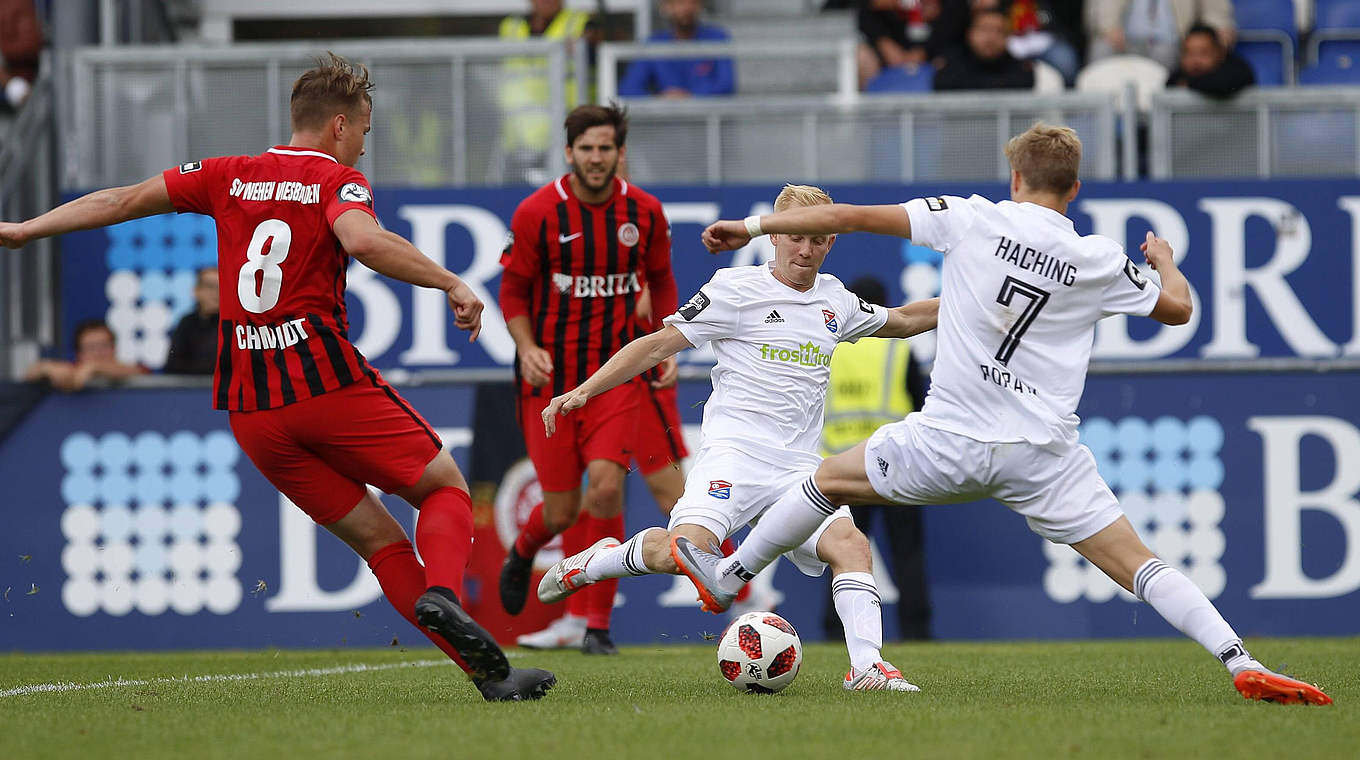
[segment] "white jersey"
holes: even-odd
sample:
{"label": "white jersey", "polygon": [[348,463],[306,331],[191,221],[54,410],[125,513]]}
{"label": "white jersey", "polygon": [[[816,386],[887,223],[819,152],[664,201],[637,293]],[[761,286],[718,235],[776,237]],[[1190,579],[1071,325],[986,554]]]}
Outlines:
{"label": "white jersey", "polygon": [[1059,451],[1076,444],[1078,418],[1075,413],[1084,387],[1097,320],[1113,314],[1148,315],[1160,296],[1159,286],[1147,280],[1115,241],[1098,235],[1078,236],[1070,219],[1052,209],[1029,203],[993,202],[975,194],[968,199],[951,196],[914,199],[902,205],[909,215],[913,242],[944,252],[937,354],[921,422],[983,442],[1025,442]]}
{"label": "white jersey", "polygon": [[705,405],[702,426],[703,447],[724,444],[784,461],[794,458],[816,463],[832,352],[839,341],[853,341],[877,331],[888,321],[886,309],[862,301],[831,274],[819,274],[813,288],[802,293],[778,281],[772,273],[772,264],[720,269],[678,312],[665,318],[664,323],[676,327],[695,348],[711,341],[717,362],[711,376],[713,392]]}

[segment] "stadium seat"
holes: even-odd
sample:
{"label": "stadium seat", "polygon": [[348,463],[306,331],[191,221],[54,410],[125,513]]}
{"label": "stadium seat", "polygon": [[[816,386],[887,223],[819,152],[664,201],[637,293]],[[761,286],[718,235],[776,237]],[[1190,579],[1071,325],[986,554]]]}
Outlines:
{"label": "stadium seat", "polygon": [[867,83],[865,91],[869,93],[896,93],[929,92],[933,90],[934,67],[928,64],[885,67],[880,73]]}
{"label": "stadium seat", "polygon": [[1316,41],[1312,54],[1316,61],[1312,65],[1300,72],[1299,79],[1300,84],[1322,85],[1345,84],[1360,84],[1360,38],[1355,39],[1325,39]]}
{"label": "stadium seat", "polygon": [[1119,55],[1102,59],[1085,67],[1078,75],[1075,90],[1083,92],[1113,93],[1118,97],[1121,108],[1126,85],[1131,84],[1135,86],[1139,112],[1150,111],[1152,96],[1164,89],[1169,73],[1165,67],[1151,59],[1133,55]]}
{"label": "stadium seat", "polygon": [[1314,31],[1320,31],[1349,28],[1360,28],[1360,3],[1355,0],[1316,0],[1314,23]]}
{"label": "stadium seat", "polygon": [[1275,30],[1285,33],[1293,40],[1297,40],[1298,32],[1295,20],[1295,11],[1292,3],[1275,0],[1236,0],[1233,6],[1236,23],[1239,29],[1244,31],[1265,30]]}
{"label": "stadium seat", "polygon": [[1278,32],[1265,32],[1270,38],[1253,38],[1261,32],[1249,32],[1243,31],[1235,48],[1235,52],[1246,60],[1253,70],[1257,86],[1269,87],[1292,84],[1294,77],[1294,64],[1293,45],[1288,37]]}
{"label": "stadium seat", "polygon": [[1065,85],[1061,72],[1050,64],[1039,60],[1033,60],[1035,84],[1033,90],[1035,94],[1042,95],[1059,94],[1064,91]]}

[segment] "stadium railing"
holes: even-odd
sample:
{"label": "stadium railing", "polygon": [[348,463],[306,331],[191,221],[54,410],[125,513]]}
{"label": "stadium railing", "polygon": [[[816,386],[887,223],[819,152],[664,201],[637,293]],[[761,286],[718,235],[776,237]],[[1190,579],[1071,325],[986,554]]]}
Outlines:
{"label": "stadium railing", "polygon": [[1259,178],[1360,176],[1360,87],[1297,87],[1247,90],[1230,101],[1213,100],[1187,91],[1169,91],[1154,96],[1150,125],[1149,170],[1153,179],[1250,177]]}
{"label": "stadium railing", "polygon": [[847,101],[823,96],[709,98],[684,100],[634,99],[627,101],[630,110],[629,173],[641,184],[709,184],[776,181],[863,182],[1005,181],[1009,176],[1002,150],[1006,141],[1038,120],[1073,125],[1085,144],[1084,174],[1092,179],[1117,179],[1115,98],[1108,94],[1067,93],[1042,97],[1026,92],[1009,94],[992,91],[984,93],[855,96]]}
{"label": "stadium railing", "polygon": [[597,96],[602,103],[616,97],[621,64],[635,60],[712,59],[729,59],[735,63],[737,95],[755,95],[834,94],[841,100],[853,99],[857,91],[856,41],[852,36],[841,39],[745,40],[738,42],[678,42],[659,44],[603,43],[598,47]]}
{"label": "stadium railing", "polygon": [[[375,96],[380,128],[374,130],[359,166],[375,183],[421,186],[464,186],[526,181],[525,168],[548,176],[565,170],[557,138],[567,107],[568,54],[564,42],[548,40],[512,41],[482,39],[398,40],[319,43],[244,43],[224,47],[148,46],[79,49],[71,56],[69,87],[62,87],[66,162],[61,182],[64,188],[81,189],[138,181],[161,169],[197,157],[240,153],[287,141],[289,133],[287,100],[293,80],[313,64],[317,54],[328,49],[368,65],[379,87]],[[501,129],[512,118],[521,127],[518,131]]]}

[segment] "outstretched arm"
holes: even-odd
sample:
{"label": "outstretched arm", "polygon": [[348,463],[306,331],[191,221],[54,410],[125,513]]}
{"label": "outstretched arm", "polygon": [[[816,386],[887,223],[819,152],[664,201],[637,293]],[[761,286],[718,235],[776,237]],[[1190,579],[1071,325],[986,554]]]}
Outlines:
{"label": "outstretched arm", "polygon": [[911,234],[910,220],[907,211],[900,205],[874,205],[831,204],[796,208],[744,220],[722,220],[710,225],[702,234],[702,243],[713,253],[740,248],[748,243],[753,237],[763,234],[825,235],[854,232],[864,232],[910,238]]}
{"label": "outstretched arm", "polygon": [[546,433],[550,438],[555,432],[557,414],[564,415],[585,405],[589,399],[613,388],[647,370],[691,345],[682,333],[672,325],[667,325],[662,329],[627,344],[584,382],[575,389],[553,399],[541,414]]}
{"label": "outstretched arm", "polygon": [[936,297],[888,309],[888,320],[879,330],[871,334],[871,337],[907,338],[936,328],[940,298]]}
{"label": "outstretched arm", "polygon": [[349,209],[336,218],[332,228],[345,251],[366,266],[379,273],[414,285],[440,289],[447,294],[450,306],[455,315],[455,326],[471,331],[470,340],[475,341],[480,330],[483,303],[461,279],[422,253],[403,237],[381,228],[369,213],[356,209]]}
{"label": "outstretched arm", "polygon": [[152,215],[172,212],[176,210],[171,202],[163,176],[158,174],[138,184],[105,189],[93,192],[71,201],[30,220],[18,223],[0,223],[0,243],[9,248],[19,248],[31,241],[76,231],[97,228]]}

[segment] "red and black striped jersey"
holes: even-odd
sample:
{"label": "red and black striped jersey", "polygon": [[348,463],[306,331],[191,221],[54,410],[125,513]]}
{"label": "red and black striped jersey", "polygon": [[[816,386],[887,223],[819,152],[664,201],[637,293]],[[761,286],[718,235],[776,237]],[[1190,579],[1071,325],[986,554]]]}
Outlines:
{"label": "red and black striped jersey", "polygon": [[[645,282],[650,289],[654,313],[666,317],[677,308],[676,286],[670,263],[670,228],[658,199],[617,177],[612,195],[600,204],[585,203],[574,196],[568,174],[553,181],[523,200],[512,217],[511,238],[501,262],[506,266],[499,295],[505,319],[528,315],[536,342],[553,355],[552,381],[546,389],[556,396],[582,383],[624,345],[648,331],[636,319],[637,300]],[[521,393],[534,390],[521,383]]]}
{"label": "red and black striped jersey", "polygon": [[348,259],[331,226],[342,213],[354,208],[373,215],[371,188],[362,173],[339,164],[334,157],[320,151],[279,146],[257,156],[221,157],[189,162],[163,173],[170,198],[177,211],[207,214],[216,220],[220,290],[220,332],[213,396],[215,408],[237,411],[272,409],[329,392],[376,373],[348,339],[348,323],[344,297]]}

